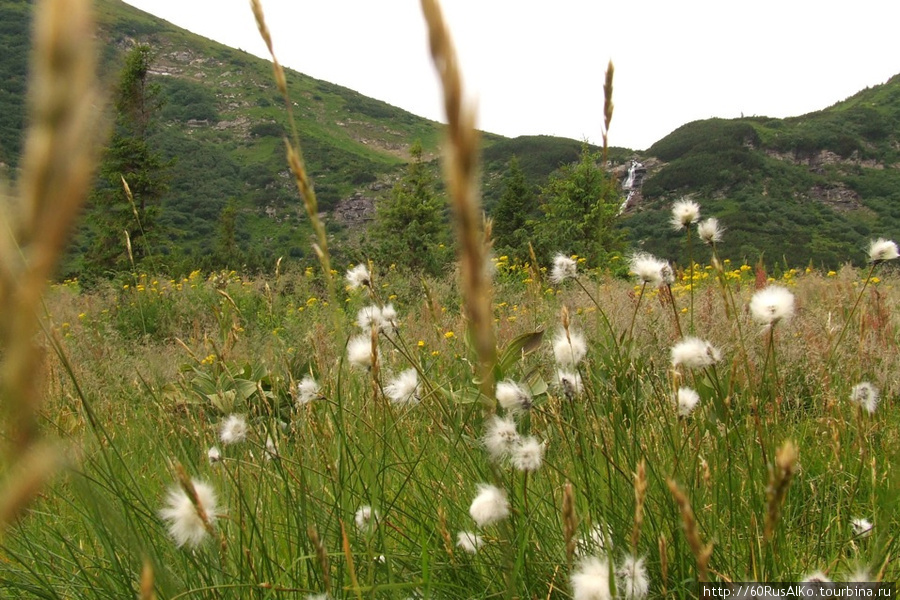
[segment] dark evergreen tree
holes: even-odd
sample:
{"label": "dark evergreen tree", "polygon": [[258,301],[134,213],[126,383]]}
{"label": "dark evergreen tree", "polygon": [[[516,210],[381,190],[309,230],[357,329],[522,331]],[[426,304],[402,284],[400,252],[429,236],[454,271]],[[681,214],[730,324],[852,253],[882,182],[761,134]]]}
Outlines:
{"label": "dark evergreen tree", "polygon": [[[159,201],[167,189],[169,163],[151,146],[150,135],[155,116],[161,108],[160,89],[149,81],[149,72],[153,55],[149,46],[139,45],[129,52],[121,72],[115,96],[115,124],[111,139],[100,166],[98,182],[89,202],[92,210],[93,239],[86,257],[86,268],[92,272],[131,269],[125,241],[126,231],[130,240],[134,261],[138,262],[149,255],[152,241],[156,237],[156,221],[159,210]],[[129,199],[122,182],[124,178],[132,194]]]}
{"label": "dark evergreen tree", "polygon": [[517,157],[513,156],[503,177],[503,191],[493,211],[493,231],[495,254],[506,255],[524,261],[529,257],[529,243],[533,238],[532,227],[537,208],[533,187],[527,182]]}
{"label": "dark evergreen tree", "polygon": [[602,159],[599,153],[591,153],[585,143],[579,162],[567,165],[552,174],[547,184],[541,191],[541,205],[542,217],[534,222],[536,246],[542,260],[547,261],[557,252],[573,253],[586,258],[590,266],[604,265],[609,255],[623,248],[623,234],[614,227],[618,217],[621,198],[615,181],[597,165]]}
{"label": "dark evergreen tree", "polygon": [[423,160],[421,144],[415,143],[411,149],[412,158],[405,175],[394,187],[389,196],[377,204],[375,223],[370,234],[374,257],[382,265],[394,264],[412,271],[432,275],[439,275],[448,264],[452,256],[449,246],[449,227],[446,216],[446,204],[435,192],[436,175]]}

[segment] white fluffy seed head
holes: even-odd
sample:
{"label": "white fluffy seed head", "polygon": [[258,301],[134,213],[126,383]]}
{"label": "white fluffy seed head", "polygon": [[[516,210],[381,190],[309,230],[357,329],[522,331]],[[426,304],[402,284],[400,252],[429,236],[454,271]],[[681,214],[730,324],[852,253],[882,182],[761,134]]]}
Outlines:
{"label": "white fluffy seed head", "polygon": [[667,282],[663,270],[667,267],[672,271],[667,262],[661,260],[647,253],[637,253],[630,259],[630,271],[637,277],[638,281],[652,288],[655,288]]}
{"label": "white fluffy seed head", "polygon": [[605,528],[599,524],[595,524],[590,530],[588,535],[582,537],[577,541],[575,554],[579,557],[586,557],[592,555],[606,555],[612,548],[612,528],[608,524]]}
{"label": "white fluffy seed head", "polygon": [[688,418],[698,404],[700,400],[699,394],[693,389],[686,387],[680,387],[676,394],[676,402],[678,415],[683,418]]}
{"label": "white fluffy seed head", "polygon": [[[193,548],[199,545],[208,534],[207,527],[185,490],[178,486],[170,489],[166,501],[166,505],[159,513],[160,517],[167,522],[169,533],[179,547],[186,545]],[[191,480],[196,494],[198,502],[205,514],[208,524],[213,525],[219,512],[217,496],[211,485],[200,480]]]}
{"label": "white fluffy seed head", "polygon": [[524,472],[533,472],[539,470],[542,464],[545,447],[537,438],[530,436],[520,440],[518,444],[513,448],[511,455],[511,464],[518,470]]}
{"label": "white fluffy seed head", "polygon": [[609,560],[605,557],[587,557],[581,561],[580,565],[571,578],[574,600],[612,600],[609,583],[610,575]]}
{"label": "white fluffy seed head", "polygon": [[403,371],[388,383],[384,389],[384,393],[393,403],[410,405],[411,404],[416,404],[420,402],[420,386],[416,369],[412,368]]}
{"label": "white fluffy seed head", "polygon": [[483,546],[484,542],[483,538],[476,533],[468,531],[459,531],[457,537],[457,546],[465,552],[472,554],[476,554],[479,549]]}
{"label": "white fluffy seed head", "polygon": [[363,334],[354,337],[350,339],[347,346],[348,360],[352,366],[362,369],[367,369],[371,367],[374,359],[372,351],[372,340],[371,335]]}
{"label": "white fluffy seed head", "polygon": [[561,369],[557,369],[557,381],[565,396],[571,400],[580,395],[584,392],[582,377],[577,371],[568,371]]}
{"label": "white fluffy seed head", "polygon": [[504,380],[496,384],[495,393],[495,397],[502,408],[511,413],[517,413],[529,410],[532,406],[532,397],[529,391],[523,386],[511,380]]}
{"label": "white fluffy seed head", "polygon": [[900,255],[897,244],[893,241],[882,238],[871,241],[868,252],[871,261],[876,264],[884,261],[897,259]]}
{"label": "white fluffy seed head", "polygon": [[484,446],[493,460],[498,461],[509,456],[519,441],[519,435],[517,431],[516,425],[512,418],[501,418],[494,415],[488,423],[483,441]]}
{"label": "white fluffy seed head", "polygon": [[347,271],[346,278],[347,284],[350,289],[357,289],[361,287],[367,287],[371,285],[371,277],[367,267],[365,264],[359,264]]}
{"label": "white fluffy seed head", "polygon": [[207,457],[210,465],[213,465],[221,461],[221,453],[219,449],[215,446],[210,447],[207,453]]}
{"label": "white fluffy seed head", "polygon": [[673,205],[672,212],[671,223],[676,231],[685,229],[699,220],[700,214],[700,208],[698,204],[692,201],[683,199],[678,201]]}
{"label": "white fluffy seed head", "polygon": [[551,283],[558,284],[569,278],[575,278],[577,275],[577,262],[570,257],[561,253],[554,256],[553,265],[549,279]]}
{"label": "white fluffy seed head", "polygon": [[377,510],[368,505],[362,505],[356,512],[354,516],[355,523],[359,531],[365,534],[368,534],[375,530],[380,519],[380,516]]}
{"label": "white fluffy seed head", "polygon": [[855,537],[866,537],[870,535],[874,525],[866,519],[862,518],[855,518],[851,520],[851,526]]}
{"label": "white fluffy seed head", "polygon": [[859,406],[865,410],[870,414],[874,414],[877,408],[879,397],[879,391],[875,386],[868,382],[861,382],[853,387],[851,391],[850,398],[851,402]]}
{"label": "white fluffy seed head", "polygon": [[721,359],[721,352],[710,343],[695,337],[689,337],[682,340],[671,349],[671,361],[673,366],[683,365],[688,368],[701,368],[713,365]]}
{"label": "white fluffy seed head", "polygon": [[707,219],[698,223],[697,228],[698,232],[698,236],[705,244],[712,245],[721,242],[723,238],[723,229],[720,228],[718,220],[713,217]]}
{"label": "white fluffy seed head", "polygon": [[242,442],[246,439],[248,428],[244,415],[233,414],[228,416],[221,426],[220,431],[220,439],[224,445],[230,445]]}
{"label": "white fluffy seed head", "polygon": [[767,326],[773,325],[781,321],[788,321],[794,315],[794,294],[784,287],[776,285],[770,285],[765,288],[756,292],[753,296],[750,303],[750,311],[755,320]]}
{"label": "white fluffy seed head", "polygon": [[311,375],[306,375],[297,385],[297,394],[296,405],[298,408],[307,404],[318,397],[320,390],[320,386]]}
{"label": "white fluffy seed head", "polygon": [[555,337],[553,341],[553,349],[556,362],[560,367],[567,368],[573,368],[583,360],[586,354],[587,350],[585,339],[581,334],[570,330],[567,338],[566,330],[560,330]]}
{"label": "white fluffy seed head", "polygon": [[631,555],[626,555],[616,570],[616,583],[617,591],[620,597],[626,600],[642,600],[648,596],[649,590],[649,579],[643,558],[638,558]]}
{"label": "white fluffy seed head", "polygon": [[483,527],[493,524],[502,520],[509,516],[509,506],[507,497],[505,492],[496,486],[488,484],[480,484],[478,488],[479,492],[471,504],[469,511],[470,515],[479,527]]}

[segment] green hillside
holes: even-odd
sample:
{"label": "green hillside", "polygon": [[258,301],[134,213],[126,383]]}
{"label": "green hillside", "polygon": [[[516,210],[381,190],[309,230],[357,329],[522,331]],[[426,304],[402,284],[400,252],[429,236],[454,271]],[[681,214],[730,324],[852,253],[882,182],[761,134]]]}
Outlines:
{"label": "green hillside", "polygon": [[650,147],[645,154],[662,162],[648,175],[643,188],[644,203],[625,221],[633,240],[651,252],[684,260],[683,240],[665,226],[671,201],[688,195],[702,204],[704,216],[718,216],[728,231],[722,253],[730,258],[755,260],[763,253],[771,262],[784,260],[793,265],[810,261],[817,265],[836,266],[850,259],[861,264],[868,238],[882,236],[897,238],[900,231],[900,75],[885,84],[867,89],[822,111],[787,119],[756,117],[730,120],[712,119],[686,124]]}

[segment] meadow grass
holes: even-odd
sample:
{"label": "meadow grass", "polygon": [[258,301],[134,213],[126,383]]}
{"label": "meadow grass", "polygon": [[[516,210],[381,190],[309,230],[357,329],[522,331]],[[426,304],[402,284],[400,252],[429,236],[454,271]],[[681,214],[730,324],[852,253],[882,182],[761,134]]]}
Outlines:
{"label": "meadow grass", "polygon": [[[797,581],[820,571],[835,580],[897,581],[898,518],[897,277],[883,261],[896,259],[896,245],[885,247],[867,271],[785,270],[775,281],[760,264],[733,266],[715,256],[675,272],[666,262],[645,261],[638,284],[579,269],[580,258],[560,256],[565,275],[488,256],[490,228],[478,220],[472,111],[464,101],[453,49],[436,3],[425,2],[434,55],[445,89],[451,146],[448,173],[462,249],[459,272],[440,279],[419,279],[384,265],[349,265],[351,278],[332,265],[296,134],[287,144],[288,159],[317,233],[319,268],[279,264],[273,276],[249,278],[235,272],[200,273],[175,281],[156,273],[131,273],[86,292],[75,280],[54,285],[44,299],[41,335],[36,334],[35,306],[12,305],[0,333],[28,314],[27,338],[4,335],[4,438],[11,441],[0,502],[0,593],[14,598],[592,598],[695,597],[698,581]],[[12,263],[26,274],[25,299],[39,298],[51,261]],[[38,219],[7,246],[58,254],[58,234],[41,247]],[[69,468],[49,485],[43,482],[59,459],[41,462],[58,438],[70,445]],[[15,278],[4,278],[1,298],[19,299]],[[260,31],[267,34],[259,4],[254,4]]]}

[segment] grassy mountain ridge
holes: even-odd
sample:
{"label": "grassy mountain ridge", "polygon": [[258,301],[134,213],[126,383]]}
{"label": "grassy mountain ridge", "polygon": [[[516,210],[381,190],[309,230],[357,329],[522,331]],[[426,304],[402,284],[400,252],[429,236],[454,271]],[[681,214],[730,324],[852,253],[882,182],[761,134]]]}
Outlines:
{"label": "grassy mountain ridge", "polygon": [[761,256],[795,265],[810,261],[818,265],[835,266],[845,261],[863,262],[866,241],[873,236],[897,237],[900,232],[900,75],[881,85],[872,87],[821,111],[785,119],[754,117],[735,119],[710,119],[686,124],[651,146],[645,154],[662,162],[645,180],[643,205],[625,220],[635,242],[660,255],[685,259],[681,237],[666,229],[669,205],[677,197],[688,196],[702,202],[704,216],[718,216],[728,230],[722,252],[731,258],[755,260]]}
{"label": "grassy mountain ridge", "polygon": [[[728,231],[721,250],[724,256],[753,261],[760,257],[790,263],[835,266],[847,260],[863,262],[866,239],[877,236],[900,238],[900,75],[821,111],[786,119],[756,117],[696,121],[680,127],[642,153],[611,147],[609,158],[618,175],[632,156],[648,163],[640,206],[626,214],[622,224],[635,246],[683,263],[687,259],[683,241],[667,224],[672,201],[685,195],[701,202],[704,216],[718,216]],[[165,237],[156,250],[168,268],[211,267],[222,211],[230,204],[238,210],[236,238],[251,265],[271,266],[278,256],[310,260],[312,234],[285,164],[282,139],[288,122],[284,104],[273,84],[269,62],[203,38],[116,0],[96,1],[104,79],[113,87],[124,53],[137,42],[150,45],[156,53],[152,78],[166,99],[152,140],[166,158],[175,158],[160,220]],[[288,82],[305,156],[323,212],[329,212],[346,198],[364,196],[368,203],[387,193],[403,169],[411,142],[420,140],[429,159],[439,157],[441,125],[343,87],[288,70]],[[0,0],[0,76],[6,82],[0,92],[0,162],[15,166],[21,147],[31,1]],[[489,211],[502,192],[502,175],[510,158],[516,154],[530,184],[540,187],[555,168],[578,159],[580,141],[544,136],[524,136],[512,139],[485,133],[483,160],[484,202]],[[326,217],[338,262],[361,259],[344,228],[337,219]],[[80,269],[78,253],[89,245],[92,224],[90,207],[67,270]]]}

